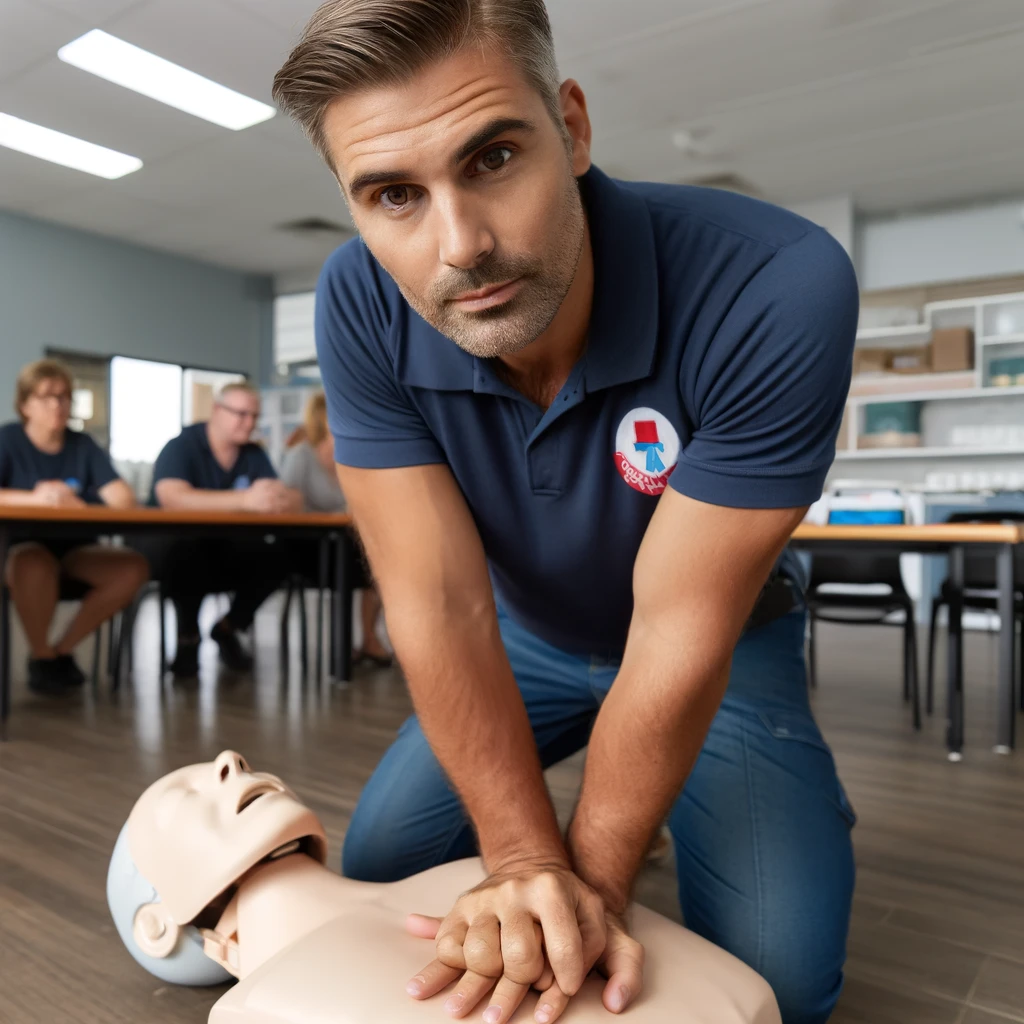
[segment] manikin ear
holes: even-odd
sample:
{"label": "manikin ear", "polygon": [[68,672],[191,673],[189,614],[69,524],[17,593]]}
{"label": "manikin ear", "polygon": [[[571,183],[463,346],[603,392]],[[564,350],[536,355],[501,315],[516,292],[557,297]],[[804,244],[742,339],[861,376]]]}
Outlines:
{"label": "manikin ear", "polygon": [[160,903],[148,903],[140,907],[135,916],[133,927],[133,936],[140,949],[149,956],[162,959],[168,957],[176,948],[180,934],[179,926],[170,919],[165,908]]}

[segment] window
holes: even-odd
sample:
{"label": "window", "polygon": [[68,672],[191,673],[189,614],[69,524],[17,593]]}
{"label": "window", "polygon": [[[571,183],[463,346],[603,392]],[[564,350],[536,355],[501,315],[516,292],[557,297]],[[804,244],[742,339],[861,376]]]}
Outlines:
{"label": "window", "polygon": [[184,371],[180,365],[121,357],[114,357],[110,363],[111,419],[110,456],[117,462],[153,463],[165,443],[180,432],[183,424],[182,392]]}

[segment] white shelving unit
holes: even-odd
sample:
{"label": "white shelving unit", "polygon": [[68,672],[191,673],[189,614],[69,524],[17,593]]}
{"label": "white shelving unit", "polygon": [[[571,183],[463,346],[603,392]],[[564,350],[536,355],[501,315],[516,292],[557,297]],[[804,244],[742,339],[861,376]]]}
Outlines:
{"label": "white shelving unit", "polygon": [[[926,344],[935,328],[970,327],[975,335],[974,370],[954,374],[915,374],[901,391],[896,382],[898,374],[865,374],[854,378],[847,404],[847,427],[844,442],[837,451],[836,461],[886,461],[902,459],[950,459],[1004,457],[1019,460],[1024,454],[1024,446],[936,444],[924,425],[921,447],[889,448],[860,448],[858,442],[864,426],[864,410],[867,405],[896,402],[915,402],[932,408],[936,403],[957,403],[956,416],[965,426],[991,426],[994,419],[1024,426],[1024,386],[989,386],[991,360],[1019,356],[1024,361],[1024,292],[929,303],[924,307],[922,323],[864,327],[857,333],[858,348],[902,348]],[[922,408],[922,420],[934,423],[951,418],[931,414]],[[1009,414],[991,402],[1001,400],[1013,402],[1014,410]]]}

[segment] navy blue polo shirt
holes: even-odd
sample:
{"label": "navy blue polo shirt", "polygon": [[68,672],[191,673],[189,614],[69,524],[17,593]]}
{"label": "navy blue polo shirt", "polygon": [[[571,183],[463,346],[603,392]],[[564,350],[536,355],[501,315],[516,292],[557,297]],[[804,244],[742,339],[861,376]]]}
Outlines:
{"label": "navy blue polo shirt", "polygon": [[63,481],[84,501],[91,504],[102,504],[99,490],[119,477],[108,456],[90,435],[69,429],[65,431],[63,448],[57,453],[44,453],[32,443],[20,422],[11,422],[0,427],[0,489],[31,491],[41,481]]}
{"label": "navy blue polo shirt", "polygon": [[257,479],[278,477],[266,451],[254,442],[242,445],[235,463],[228,469],[224,469],[217,460],[210,447],[205,423],[197,423],[184,428],[178,436],[168,441],[158,456],[154,466],[153,485],[149,503],[156,506],[155,484],[163,479],[181,479],[200,490],[218,490],[247,489]]}
{"label": "navy blue polo shirt", "polygon": [[326,262],[317,288],[316,337],[338,463],[367,469],[442,462],[450,467],[479,527],[499,604],[524,627],[566,651],[622,651],[632,615],[632,565],[659,496],[667,486],[701,502],[743,508],[800,507],[818,499],[831,463],[850,378],[859,301],[855,274],[846,252],[826,231],[780,208],[724,191],[681,186],[617,182],[595,169],[580,179],[592,237],[595,276],[594,299],[586,351],[547,411],[503,383],[488,361],[468,355],[417,315],[360,239],[342,246]]}

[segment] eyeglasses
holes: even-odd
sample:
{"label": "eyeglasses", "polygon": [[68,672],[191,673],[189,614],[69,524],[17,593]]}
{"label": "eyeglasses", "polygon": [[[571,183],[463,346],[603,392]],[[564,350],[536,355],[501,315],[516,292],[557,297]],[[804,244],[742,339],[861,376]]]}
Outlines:
{"label": "eyeglasses", "polygon": [[35,393],[31,396],[41,402],[51,402],[63,405],[66,404],[70,405],[72,401],[72,395],[67,391],[58,393],[47,393],[41,394]]}
{"label": "eyeglasses", "polygon": [[245,410],[237,409],[223,403],[217,403],[219,407],[232,414],[240,419],[250,419],[254,421],[258,420],[260,414],[259,411],[254,412],[249,410]]}

